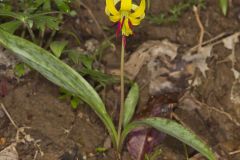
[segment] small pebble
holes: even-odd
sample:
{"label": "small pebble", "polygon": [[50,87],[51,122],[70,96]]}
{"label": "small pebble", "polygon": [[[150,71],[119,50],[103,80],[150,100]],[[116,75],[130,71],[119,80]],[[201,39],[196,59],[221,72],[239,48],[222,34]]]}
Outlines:
{"label": "small pebble", "polygon": [[89,153],[89,157],[94,157],[95,155],[93,153]]}
{"label": "small pebble", "polygon": [[87,156],[85,155],[81,158],[83,158],[83,160],[87,160]]}

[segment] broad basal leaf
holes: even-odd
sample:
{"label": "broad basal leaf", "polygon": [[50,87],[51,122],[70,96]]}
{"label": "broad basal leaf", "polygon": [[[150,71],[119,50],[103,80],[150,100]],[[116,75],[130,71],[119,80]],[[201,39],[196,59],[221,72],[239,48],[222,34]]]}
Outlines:
{"label": "broad basal leaf", "polygon": [[160,132],[153,128],[140,127],[138,128],[137,128],[133,131],[130,134],[128,138],[127,147],[127,149],[131,157],[135,160],[143,160],[146,154],[151,154],[158,145],[165,139],[166,135]]}
{"label": "broad basal leaf", "polygon": [[124,116],[124,120],[123,125],[125,126],[129,123],[133,116],[135,111],[135,107],[136,108],[139,97],[139,88],[137,83],[134,83],[131,88],[129,92],[125,101]]}
{"label": "broad basal leaf", "polygon": [[132,131],[135,128],[141,126],[149,126],[154,128],[160,131],[170,135],[187,144],[198,151],[210,160],[216,160],[215,156],[213,152],[209,146],[195,134],[191,131],[189,129],[185,128],[179,124],[171,120],[170,120],[163,118],[159,118],[153,117],[155,118],[149,118],[133,122],[126,126],[126,127],[123,132],[122,136],[122,140],[124,140],[128,133]]}
{"label": "broad basal leaf", "polygon": [[[166,134],[157,130],[153,128],[145,127],[138,127],[140,128],[135,128],[129,135],[126,142],[128,151],[133,160],[143,160],[146,155],[150,155],[150,154],[155,151],[153,150],[162,143],[166,136]],[[146,103],[148,110],[144,111],[146,115],[144,116],[149,117],[170,117],[170,113],[171,109],[168,107],[171,106],[170,99],[164,96],[160,96],[156,98],[158,100],[153,100],[147,104]]]}
{"label": "broad basal leaf", "polygon": [[64,89],[70,92],[74,95],[80,98],[90,106],[104,123],[108,130],[113,142],[117,142],[116,141],[117,134],[113,123],[110,117],[106,111],[104,104],[99,96],[93,88],[85,79],[69,66],[57,58],[47,51],[36,45],[24,39],[10,34],[4,30],[0,29],[0,44],[9,49],[24,62],[39,72],[49,80]]}

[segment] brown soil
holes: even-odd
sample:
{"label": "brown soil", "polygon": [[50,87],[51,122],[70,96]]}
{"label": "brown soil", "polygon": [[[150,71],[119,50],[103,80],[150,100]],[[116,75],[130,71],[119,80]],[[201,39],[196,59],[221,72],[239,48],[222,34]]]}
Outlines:
{"label": "brown soil", "polygon": [[[80,106],[77,111],[72,110],[68,102],[59,99],[59,92],[57,87],[40,76],[41,77],[30,74],[24,77],[22,82],[18,83],[10,79],[8,83],[8,94],[0,100],[5,106],[15,122],[20,127],[32,127],[24,130],[36,140],[40,140],[40,147],[44,154],[42,157],[38,156],[38,160],[57,160],[62,156],[69,152],[76,155],[75,159],[67,158],[67,160],[83,159],[86,157],[90,160],[108,160],[115,159],[113,150],[103,153],[96,153],[96,147],[102,147],[108,136],[104,127],[92,111],[86,106]],[[175,112],[184,123],[210,144],[222,159],[231,160],[240,160],[240,154],[229,155],[229,153],[240,149],[240,138],[239,127],[235,122],[240,120],[240,115],[239,104],[234,104],[230,99],[231,90],[234,82],[234,77],[231,71],[231,63],[217,63],[225,58],[231,53],[220,45],[216,45],[213,50],[213,56],[208,60],[209,70],[201,86],[194,88],[194,92],[200,101],[204,104],[205,108],[195,111],[190,111],[176,108]],[[161,26],[152,24],[145,20],[140,27],[135,28],[135,35],[128,40],[127,48],[129,52],[134,50],[144,42],[148,40],[158,40],[167,39],[180,45],[182,49],[190,48],[198,44],[199,34],[199,29],[193,12],[190,10],[183,14],[178,23],[170,24]],[[240,4],[237,0],[233,0],[233,4],[227,17],[224,17],[221,13],[218,6],[217,0],[211,0],[207,2],[206,9],[202,10],[200,16],[205,28],[206,32],[204,40],[208,40],[224,32],[231,33],[239,31],[240,25],[239,17],[240,11]],[[79,14],[77,18],[65,20],[68,25],[75,30],[82,41],[92,38],[102,39],[102,33],[97,28],[87,10],[78,6],[77,1],[74,6]],[[169,160],[185,160],[183,145],[179,141],[167,136],[162,145],[162,159]],[[0,116],[0,138],[4,138],[6,142],[0,145],[0,151],[13,142],[15,138],[16,130],[12,125],[6,116]],[[104,1],[92,0],[82,0],[91,10],[101,26],[110,26],[112,25],[104,14]],[[32,160],[38,148],[31,143],[27,143],[16,146],[21,160]],[[160,11],[166,11],[179,0],[170,0],[166,1],[151,1],[151,12],[156,14]],[[117,66],[118,60],[115,53],[111,53],[106,56],[105,62],[111,66]],[[236,53],[240,53],[240,45],[237,44]],[[209,106],[217,109],[219,111],[212,111]],[[189,148],[189,152],[193,155],[196,153]],[[237,56],[237,62],[240,60],[240,56]],[[235,67],[240,68],[239,63]],[[125,157],[126,160],[131,158]],[[120,44],[117,40],[116,44]]]}

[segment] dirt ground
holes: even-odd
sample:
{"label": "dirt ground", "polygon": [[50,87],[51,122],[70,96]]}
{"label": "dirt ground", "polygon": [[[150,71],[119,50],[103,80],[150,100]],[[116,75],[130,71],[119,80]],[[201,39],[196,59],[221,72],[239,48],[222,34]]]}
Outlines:
{"label": "dirt ground", "polygon": [[[32,160],[38,151],[37,160],[75,160],[79,159],[98,160],[110,160],[115,159],[113,150],[110,150],[105,153],[96,153],[96,147],[102,147],[108,138],[106,130],[94,113],[85,105],[81,106],[76,110],[71,109],[69,103],[59,99],[59,89],[54,85],[32,71],[21,79],[21,81],[2,76],[0,80],[6,79],[8,88],[7,94],[0,98],[0,102],[5,106],[18,127],[30,127],[24,131],[34,139],[34,142],[27,142],[16,146],[21,160]],[[232,61],[225,59],[233,52],[225,47],[222,42],[213,46],[211,54],[206,60],[208,67],[205,78],[199,71],[194,72],[194,76],[200,79],[201,83],[195,86],[187,86],[181,93],[190,93],[195,97],[194,101],[197,108],[175,107],[174,113],[184,125],[188,126],[213,147],[219,157],[219,160],[240,160],[240,103],[238,87],[240,83],[232,71]],[[195,18],[193,11],[189,10],[182,15],[178,22],[173,24],[157,25],[151,23],[145,19],[142,26],[136,27],[134,36],[128,39],[127,48],[128,54],[126,61],[132,53],[144,42],[151,40],[167,40],[178,45],[178,53],[181,55],[191,48],[197,45],[199,41],[200,30]],[[204,41],[209,40],[221,34],[228,36],[238,32],[240,28],[240,1],[234,0],[226,18],[221,13],[216,0],[208,0],[205,9],[201,10],[200,17],[205,28]],[[97,27],[89,14],[89,10],[82,7],[78,7],[79,3],[77,2],[73,5],[78,13],[78,17],[66,19],[66,24],[65,26],[76,32],[80,39],[84,42],[89,39],[94,38],[99,40],[103,40],[103,34]],[[173,138],[167,136],[164,140],[161,145],[163,152],[158,160],[182,160],[186,159],[183,144]],[[16,130],[3,111],[0,110],[0,151],[15,140]],[[94,0],[82,0],[93,14],[98,22],[103,28],[113,26],[108,20],[104,13],[104,1]],[[157,1],[152,1],[149,12],[156,14],[160,11],[168,11],[171,6],[179,0]],[[103,61],[107,68],[116,68],[119,63],[119,57],[120,49],[115,52],[109,52],[104,56]],[[149,101],[150,97],[144,88],[141,92],[141,98],[138,110],[139,115],[144,115],[143,111]],[[240,43],[236,43],[234,50],[236,56],[234,66],[237,71],[240,69]],[[113,99],[111,96],[117,97],[118,93],[110,88],[106,100]],[[201,158],[196,158],[196,152],[188,147],[189,156],[194,160],[201,160]],[[145,72],[141,70],[136,81],[140,82]],[[125,150],[124,150],[124,160],[131,160]],[[120,41],[113,39],[114,43],[119,47]],[[179,97],[178,95],[175,103],[181,104]],[[112,108],[107,106],[112,112],[116,112],[116,108]],[[159,96],[155,96],[152,101],[158,101]],[[108,104],[115,103],[111,100]],[[44,155],[40,156],[41,151]],[[109,31],[104,33],[108,35]]]}

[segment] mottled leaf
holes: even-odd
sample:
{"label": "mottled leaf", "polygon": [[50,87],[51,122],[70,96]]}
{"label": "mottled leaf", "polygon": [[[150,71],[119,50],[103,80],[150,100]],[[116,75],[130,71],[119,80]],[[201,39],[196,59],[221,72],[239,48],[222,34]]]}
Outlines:
{"label": "mottled leaf", "polygon": [[[166,136],[166,134],[158,131],[156,129],[147,127],[140,127],[135,129],[128,135],[127,147],[128,151],[133,159],[138,160],[143,160],[144,156],[147,154],[149,154],[154,151],[154,148],[158,146],[163,141]],[[154,104],[148,106],[149,109],[150,107],[149,116],[159,117],[158,116],[164,117],[168,117],[169,115],[168,111],[169,105],[160,103],[158,102],[153,102]],[[161,101],[162,98],[157,98]]]}
{"label": "mottled leaf", "polygon": [[209,146],[195,134],[193,132],[179,124],[174,121],[163,118],[154,117],[152,118],[148,118],[136,121],[133,122],[126,126],[123,132],[122,136],[122,140],[124,140],[127,135],[135,128],[139,127],[140,126],[147,126],[152,127],[158,130],[174,137],[195,149],[195,150],[199,151],[199,152],[210,160],[216,160],[215,156],[213,152]]}
{"label": "mottled leaf", "polygon": [[113,142],[116,142],[117,136],[116,130],[114,125],[109,115],[106,111],[105,106],[101,99],[97,93],[94,89],[85,79],[69,66],[57,58],[47,51],[31,42],[22,38],[12,35],[5,31],[0,28],[0,44],[9,49],[25,63],[42,74],[45,77],[52,82],[76,96],[80,98],[85,102],[92,108],[102,121],[105,125],[108,130]]}
{"label": "mottled leaf", "polygon": [[149,154],[154,151],[154,148],[160,144],[164,139],[165,138],[165,134],[161,133],[154,129],[153,128],[139,127],[130,133],[128,138],[127,147],[129,153],[134,160],[143,160],[145,156],[145,154]]}
{"label": "mottled leaf", "polygon": [[136,108],[139,97],[139,88],[137,83],[134,83],[131,88],[129,92],[125,101],[124,116],[124,120],[123,125],[125,126],[129,123],[133,116],[135,111],[135,107]]}

